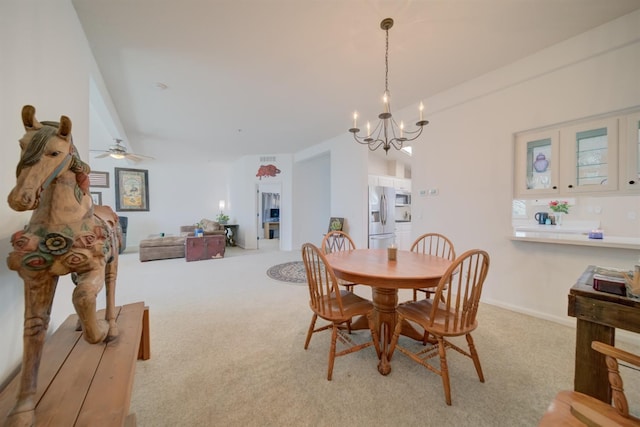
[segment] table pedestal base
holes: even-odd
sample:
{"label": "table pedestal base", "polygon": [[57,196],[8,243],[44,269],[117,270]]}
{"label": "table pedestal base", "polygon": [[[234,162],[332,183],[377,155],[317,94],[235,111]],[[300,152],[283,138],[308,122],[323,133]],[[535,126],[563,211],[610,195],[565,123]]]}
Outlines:
{"label": "table pedestal base", "polygon": [[[374,308],[372,315],[374,326],[378,333],[380,341],[381,353],[380,361],[378,365],[378,371],[383,375],[388,375],[391,371],[389,348],[391,340],[397,321],[397,317],[396,308],[398,304],[398,289],[378,288],[372,288],[372,300]],[[419,341],[423,341],[424,333],[417,330],[410,324],[407,321],[403,322],[401,334]],[[363,316],[351,325],[352,329],[368,329],[367,318]]]}

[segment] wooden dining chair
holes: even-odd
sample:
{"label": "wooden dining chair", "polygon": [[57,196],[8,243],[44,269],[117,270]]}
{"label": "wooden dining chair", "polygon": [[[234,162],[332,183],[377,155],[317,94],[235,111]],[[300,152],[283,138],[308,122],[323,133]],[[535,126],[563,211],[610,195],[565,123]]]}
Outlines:
{"label": "wooden dining chair", "polygon": [[[489,255],[485,251],[476,249],[467,251],[453,261],[439,282],[432,299],[426,299],[399,305],[397,309],[398,319],[390,345],[389,353],[391,358],[396,348],[401,352],[433,372],[441,376],[447,405],[451,405],[450,375],[446,357],[446,350],[450,348],[472,359],[480,381],[485,382],[478,354],[471,333],[478,327],[477,312],[484,282],[489,268]],[[415,353],[397,344],[404,320],[411,322],[423,328],[430,339],[426,347]],[[452,343],[446,338],[464,336],[468,345],[468,351]],[[437,356],[440,360],[439,368],[428,360]]]}
{"label": "wooden dining chair", "polygon": [[611,389],[613,405],[603,402],[598,399],[576,391],[562,391],[557,394],[539,423],[539,427],[572,426],[640,426],[640,419],[633,416],[629,413],[628,402],[624,392],[623,381],[620,375],[618,360],[640,367],[640,357],[636,355],[601,342],[593,341],[591,347],[605,356],[606,365],[609,372],[608,376]]}
{"label": "wooden dining chair", "polygon": [[[376,333],[371,315],[373,308],[372,302],[351,292],[339,288],[338,282],[333,270],[326,260],[324,254],[314,245],[306,242],[302,247],[302,256],[305,266],[310,298],[309,304],[313,314],[305,342],[304,349],[308,349],[312,334],[323,330],[332,329],[332,334],[329,355],[329,361],[327,379],[331,380],[335,358],[360,350],[373,345],[379,358],[380,350],[377,332]],[[373,340],[358,344],[354,343],[349,336],[340,333],[354,316],[367,316],[370,332]],[[319,317],[331,323],[316,328],[316,322]],[[337,339],[348,347],[340,351],[336,350]]]}
{"label": "wooden dining chair", "polygon": [[[410,250],[417,253],[428,254],[445,258],[449,260],[455,259],[455,253],[454,246],[450,240],[442,234],[436,233],[426,233],[417,238],[412,245]],[[419,288],[413,290],[413,301],[417,301],[418,292],[423,292],[428,299],[433,291],[433,289],[427,289]]]}
{"label": "wooden dining chair", "polygon": [[[322,242],[321,247],[324,254],[341,251],[353,250],[357,248],[349,235],[342,231],[333,230],[324,235]],[[339,284],[348,290],[353,292],[353,287],[357,284],[340,279],[338,279]]]}

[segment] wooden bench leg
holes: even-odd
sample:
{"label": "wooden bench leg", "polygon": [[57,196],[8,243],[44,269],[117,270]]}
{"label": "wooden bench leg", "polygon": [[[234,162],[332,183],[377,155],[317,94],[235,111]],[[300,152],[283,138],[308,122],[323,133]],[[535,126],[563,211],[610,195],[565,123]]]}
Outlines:
{"label": "wooden bench leg", "polygon": [[149,315],[149,307],[145,306],[143,314],[142,323],[142,330],[138,355],[138,360],[148,360],[150,357],[150,338]]}

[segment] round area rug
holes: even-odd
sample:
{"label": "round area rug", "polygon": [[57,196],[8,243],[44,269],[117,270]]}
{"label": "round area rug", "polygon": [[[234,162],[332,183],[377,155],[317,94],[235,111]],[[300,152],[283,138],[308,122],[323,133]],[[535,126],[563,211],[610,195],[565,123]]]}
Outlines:
{"label": "round area rug", "polygon": [[281,281],[292,283],[306,283],[306,275],[303,261],[296,261],[275,265],[271,267],[267,270],[267,274],[270,278]]}

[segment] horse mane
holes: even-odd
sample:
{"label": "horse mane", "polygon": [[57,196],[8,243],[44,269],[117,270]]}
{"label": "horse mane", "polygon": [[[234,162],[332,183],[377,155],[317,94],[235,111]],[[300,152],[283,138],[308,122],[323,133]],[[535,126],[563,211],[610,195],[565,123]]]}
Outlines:
{"label": "horse mane", "polygon": [[[47,142],[51,137],[55,136],[60,125],[60,122],[50,121],[44,121],[40,123],[43,125],[35,134],[27,146],[16,168],[16,176],[19,176],[23,168],[31,166],[39,161],[43,154]],[[88,192],[89,182],[88,175],[91,169],[89,165],[81,160],[71,137],[71,150],[72,160],[70,166],[70,170],[76,174],[76,181],[85,194]]]}

